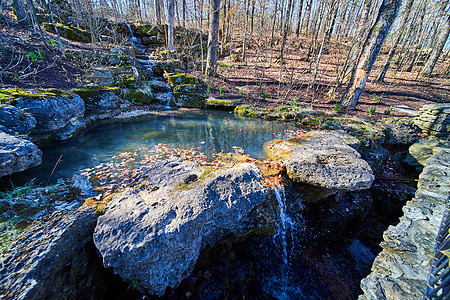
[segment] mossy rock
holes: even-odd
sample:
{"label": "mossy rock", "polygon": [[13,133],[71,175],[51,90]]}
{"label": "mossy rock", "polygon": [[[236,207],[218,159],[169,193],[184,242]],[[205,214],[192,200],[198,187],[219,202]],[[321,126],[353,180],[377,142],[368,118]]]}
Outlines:
{"label": "mossy rock", "polygon": [[175,92],[182,93],[196,93],[194,92],[198,91],[198,86],[195,84],[181,84],[183,85],[178,85],[174,87],[173,91]]}
{"label": "mossy rock", "polygon": [[[62,24],[57,23],[56,26],[60,35],[70,40],[80,42],[90,42],[91,40],[91,34],[89,31],[80,29],[70,26],[66,26]],[[44,30],[52,33],[56,33],[55,29],[52,23],[49,23],[46,22],[42,23]]]}
{"label": "mossy rock", "polygon": [[154,102],[154,96],[151,90],[145,89],[128,89],[126,93],[126,94],[125,98],[133,103],[149,104]]}
{"label": "mossy rock", "polygon": [[184,78],[187,76],[183,73],[169,73],[165,72],[164,75],[168,82],[172,87],[184,84]]}
{"label": "mossy rock", "polygon": [[120,90],[118,87],[114,87],[94,85],[89,85],[88,87],[82,88],[73,89],[72,92],[80,96],[84,101],[87,108],[95,108],[99,106],[99,104],[105,101],[105,97],[107,97],[107,94],[112,93],[116,95],[120,94]]}
{"label": "mossy rock", "polygon": [[180,93],[174,92],[173,95],[175,102],[176,106],[190,108],[202,108],[206,107],[206,97],[203,96],[195,93]]}
{"label": "mossy rock", "polygon": [[159,29],[158,26],[147,24],[137,24],[136,27],[136,31],[141,33],[142,35],[151,36],[151,37],[155,36],[159,33]]}
{"label": "mossy rock", "polygon": [[120,74],[122,75],[118,75],[115,79],[115,85],[122,88],[131,88],[135,86],[137,77],[135,76],[137,75],[124,74]]}
{"label": "mossy rock", "polygon": [[14,88],[12,89],[8,89],[0,90],[0,103],[5,103],[9,104],[14,105],[15,99],[22,98],[26,98],[43,99],[47,97],[54,97],[58,96],[69,97],[69,98],[73,97],[73,93],[64,90],[52,89],[26,89]]}
{"label": "mossy rock", "polygon": [[226,100],[228,99],[217,99],[211,98],[207,100],[206,104],[208,108],[220,109],[232,111],[238,106],[241,101],[240,99]]}

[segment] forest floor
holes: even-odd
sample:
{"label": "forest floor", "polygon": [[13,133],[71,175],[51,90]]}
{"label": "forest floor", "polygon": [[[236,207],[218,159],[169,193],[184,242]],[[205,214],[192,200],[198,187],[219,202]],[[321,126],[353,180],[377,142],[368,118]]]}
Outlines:
{"label": "forest floor", "polygon": [[[332,113],[347,85],[346,83],[336,88],[336,76],[345,60],[342,46],[332,42],[328,47],[328,53],[322,55],[319,66],[314,87],[312,85],[317,58],[313,56],[308,63],[307,58],[308,48],[295,49],[300,44],[307,44],[304,40],[294,39],[287,47],[284,57],[284,65],[271,63],[279,57],[280,49],[260,49],[253,47],[248,50],[246,62],[236,61],[237,55],[232,55],[221,59],[218,68],[219,78],[208,78],[206,85],[210,86],[211,97],[241,98],[245,104],[269,108],[280,106],[301,106]],[[355,111],[348,111],[344,113],[372,119],[379,119],[387,116],[383,113],[393,107],[390,116],[411,116],[420,106],[431,103],[450,102],[450,78],[444,76],[445,70],[449,69],[450,62],[440,60],[435,69],[434,77],[426,77],[418,76],[421,66],[415,66],[411,72],[396,71],[397,65],[392,63],[383,83],[376,82],[375,78],[379,73],[390,48],[384,47],[375,64],[358,105]],[[373,106],[376,110],[373,115],[369,115],[369,110]],[[200,77],[201,70],[194,73]],[[280,67],[281,71],[281,83],[280,80]],[[222,95],[219,94],[222,87]],[[333,90],[337,91],[332,95]]]}
{"label": "forest floor", "polygon": [[[281,44],[277,39],[275,47],[267,47],[267,39],[250,38],[247,59],[243,62],[239,43],[230,44],[230,55],[223,57],[219,60],[218,76],[205,78],[201,70],[192,71],[192,75],[206,80],[202,85],[202,91],[209,96],[220,98],[241,99],[242,103],[264,108],[293,106],[313,108],[320,111],[333,112],[346,86],[345,84],[336,88],[336,76],[345,60],[345,54],[349,46],[331,41],[321,58],[314,87],[311,84],[313,80],[317,57],[313,54],[307,62],[308,48],[300,46],[309,44],[305,38],[293,38],[287,42],[283,65],[273,63],[279,56]],[[9,22],[2,22],[0,28],[0,87],[5,88],[49,88],[68,89],[86,85],[83,75],[92,65],[61,57],[55,35],[47,34],[50,38],[44,43],[37,35],[22,27]],[[421,67],[416,65],[412,72],[394,71],[397,66],[393,64],[387,75],[384,83],[373,82],[385,59],[388,50],[385,46],[375,65],[360,101],[355,111],[340,112],[376,120],[386,116],[385,111],[389,111],[392,105],[391,116],[410,116],[421,106],[429,103],[450,102],[450,79],[443,74],[449,69],[449,61],[441,61],[435,69],[436,76],[425,78],[417,75]],[[62,38],[66,49],[106,50],[112,46],[73,42]],[[368,115],[371,107],[377,109],[373,115]]]}

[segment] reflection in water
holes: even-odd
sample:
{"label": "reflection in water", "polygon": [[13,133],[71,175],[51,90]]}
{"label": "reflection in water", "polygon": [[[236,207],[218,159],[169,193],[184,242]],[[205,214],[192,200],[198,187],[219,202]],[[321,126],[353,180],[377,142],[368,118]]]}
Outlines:
{"label": "reflection in water", "polygon": [[177,147],[186,149],[200,147],[200,151],[210,157],[222,151],[231,152],[233,146],[242,147],[251,157],[259,159],[265,158],[263,151],[263,144],[284,133],[291,125],[260,120],[239,119],[229,112],[201,110],[190,110],[183,109],[174,111],[165,111],[147,116],[143,119],[101,124],[84,132],[70,140],[43,147],[43,165],[1,180],[3,186],[10,180],[16,185],[22,184],[32,178],[37,178],[40,183],[46,183],[59,157],[63,156],[51,178],[51,182],[55,182],[59,178],[71,178],[77,170],[94,166],[100,163],[108,161],[111,157],[125,151],[132,151],[139,148],[150,147],[162,142],[170,147]]}

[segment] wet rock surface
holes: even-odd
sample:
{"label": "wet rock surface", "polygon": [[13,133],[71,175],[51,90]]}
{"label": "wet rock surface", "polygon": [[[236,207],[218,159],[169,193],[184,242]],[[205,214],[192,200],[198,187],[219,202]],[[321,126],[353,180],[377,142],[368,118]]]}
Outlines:
{"label": "wet rock surface", "polygon": [[27,140],[9,135],[0,131],[0,177],[12,174],[13,173],[22,171],[30,167],[36,166],[40,164],[42,160],[42,152],[38,149],[36,145],[31,142]]}
{"label": "wet rock surface", "polygon": [[268,190],[259,182],[262,178],[257,168],[250,164],[244,164],[227,170],[219,170],[189,183],[175,182],[152,192],[128,189],[111,200],[104,215],[99,218],[94,235],[94,241],[102,256],[105,266],[110,267],[125,280],[137,280],[140,285],[151,293],[162,295],[167,287],[177,286],[192,271],[201,249],[214,244],[229,233],[242,233],[250,228],[246,216],[255,206],[264,201]]}
{"label": "wet rock surface", "polygon": [[418,189],[414,198],[403,207],[404,214],[398,225],[389,227],[384,233],[384,240],[381,244],[383,250],[376,258],[372,266],[372,273],[361,281],[361,287],[364,292],[359,299],[422,299],[429,270],[429,265],[434,249],[437,233],[445,210],[445,206],[450,190],[450,183],[448,171],[450,166],[450,146],[448,142],[443,142],[441,146],[435,147],[432,151],[432,156],[425,161],[425,167],[419,177]]}
{"label": "wet rock surface", "polygon": [[284,141],[274,141],[268,145],[267,150],[269,157],[280,159],[285,163],[288,176],[295,182],[302,183],[331,190],[341,190],[352,191],[361,190],[369,188],[374,179],[372,171],[369,165],[365,161],[361,159],[361,155],[355,150],[359,145],[359,141],[355,138],[342,132],[332,131],[312,131],[299,138],[295,138]]}

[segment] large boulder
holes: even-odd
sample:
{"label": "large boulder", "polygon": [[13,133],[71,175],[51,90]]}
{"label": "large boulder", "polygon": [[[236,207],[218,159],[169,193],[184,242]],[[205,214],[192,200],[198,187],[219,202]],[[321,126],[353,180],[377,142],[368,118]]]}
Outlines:
{"label": "large boulder", "polygon": [[3,266],[0,270],[0,299],[94,299],[96,290],[95,281],[95,276],[88,276],[88,262],[89,258],[86,247],[92,239],[92,232],[95,226],[96,217],[93,208],[74,211],[56,212],[42,220],[29,229],[25,231],[15,244],[3,254],[2,262]]}
{"label": "large boulder", "polygon": [[63,139],[70,137],[72,134],[65,134],[74,132],[79,128],[85,125],[81,120],[85,111],[85,104],[82,98],[75,94],[58,91],[37,91],[28,95],[18,95],[15,101],[15,106],[32,115],[37,121],[36,127],[32,131],[32,135],[44,135],[47,137],[56,135],[58,138]]}
{"label": "large boulder", "polygon": [[374,179],[373,173],[366,161],[362,160],[360,155],[356,149],[359,145],[359,141],[350,135],[336,131],[313,131],[307,133],[302,136],[285,140],[277,140],[270,143],[266,146],[267,154],[272,158],[283,161],[286,166],[287,174],[293,181],[331,190],[357,191],[369,188]]}
{"label": "large boulder", "polygon": [[208,245],[212,245],[231,232],[236,234],[246,232],[251,225],[246,217],[253,208],[265,200],[268,190],[261,182],[262,178],[259,169],[251,164],[243,164],[229,169],[214,169],[202,170],[203,174],[199,173],[200,168],[190,171],[182,167],[176,170],[168,166],[162,166],[164,181],[159,181],[163,186],[153,192],[132,189],[128,189],[113,198],[107,207],[104,215],[99,218],[94,234],[94,242],[103,258],[105,266],[110,267],[124,279],[134,280],[151,293],[163,295],[167,287],[177,286],[192,271],[201,250]]}
{"label": "large boulder", "polygon": [[25,113],[20,109],[14,106],[8,105],[0,105],[0,130],[6,133],[15,135],[16,134],[26,134],[30,132],[30,130],[34,128],[36,124],[36,119],[32,115]]}
{"label": "large boulder", "polygon": [[0,177],[12,174],[12,173],[19,172],[38,165],[42,162],[42,157],[41,159],[42,152],[38,149],[36,145],[31,142],[27,140],[9,135],[0,131]]}

